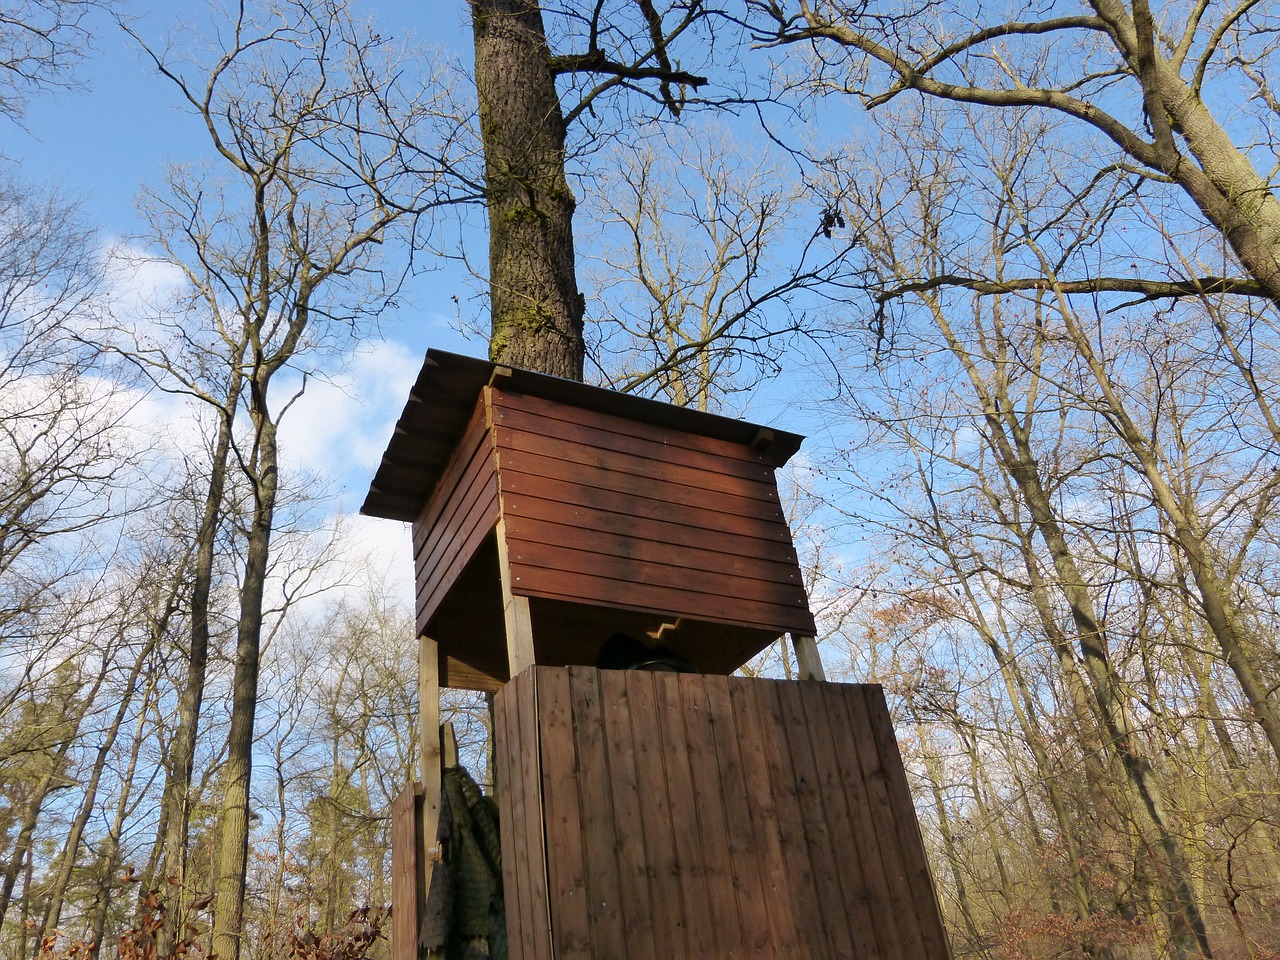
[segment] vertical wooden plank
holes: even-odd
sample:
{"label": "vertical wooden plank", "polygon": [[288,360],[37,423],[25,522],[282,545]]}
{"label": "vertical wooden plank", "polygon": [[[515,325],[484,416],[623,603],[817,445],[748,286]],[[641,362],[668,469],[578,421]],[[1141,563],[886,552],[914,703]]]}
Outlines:
{"label": "vertical wooden plank", "polygon": [[623,930],[622,907],[614,846],[615,828],[609,780],[610,773],[603,729],[604,719],[598,684],[599,671],[592,668],[570,667],[569,672],[576,749],[579,760],[579,786],[593,959],[598,960],[622,960],[628,956]]}
{"label": "vertical wooden plank", "polygon": [[416,828],[418,788],[416,784],[410,784],[397,796],[392,805],[392,915],[391,944],[392,960],[417,960],[421,892],[419,888],[418,864],[421,852]]}
{"label": "vertical wooden plank", "polygon": [[719,786],[724,805],[726,832],[739,915],[743,950],[746,957],[775,955],[770,947],[769,909],[761,875],[761,865],[752,833],[751,813],[746,798],[747,789],[743,778],[740,741],[729,693],[730,679],[723,676],[704,676],[703,682],[714,740]]}
{"label": "vertical wooden plank", "polygon": [[728,832],[718,771],[713,723],[706,699],[704,677],[695,675],[678,675],[686,729],[686,736],[694,795],[694,809],[702,839],[705,881],[710,905],[709,919],[716,931],[717,957],[721,960],[744,957],[741,926],[733,875]]}
{"label": "vertical wooden plank", "polygon": [[591,960],[591,936],[583,843],[583,827],[579,796],[579,769],[575,749],[569,674],[566,668],[541,667],[537,669],[539,717],[546,840],[548,889],[550,901],[552,942],[557,960]]}
{"label": "vertical wooden plank", "polygon": [[538,719],[539,701],[538,681],[541,668],[525,670],[517,679],[521,689],[517,721],[521,747],[518,756],[519,767],[512,778],[520,780],[523,804],[517,858],[523,861],[524,889],[520,891],[520,900],[524,916],[522,920],[528,950],[525,960],[551,960],[549,907],[546,882],[546,845],[541,787],[542,783]]}
{"label": "vertical wooden plank", "polygon": [[437,641],[422,635],[419,639],[418,664],[418,688],[420,715],[419,746],[419,770],[422,787],[422,834],[421,871],[423,879],[423,897],[429,889],[434,865],[439,855],[438,833],[440,812],[441,792],[439,651]]}
{"label": "vertical wooden plank", "polygon": [[808,849],[818,896],[818,907],[833,955],[839,957],[855,955],[855,948],[846,918],[838,866],[835,861],[832,838],[821,791],[820,780],[811,744],[802,699],[802,684],[781,682],[776,687],[780,704],[787,748],[792,758],[796,785],[796,794],[803,818]]}
{"label": "vertical wooden plank", "polygon": [[[501,803],[504,889],[509,945],[513,960],[540,960],[540,936],[546,926],[537,922],[538,911],[545,908],[545,881],[538,876],[543,842],[540,807],[536,791],[531,795],[526,770],[530,755],[534,755],[536,772],[537,726],[525,726],[525,718],[536,709],[536,690],[533,673],[526,673],[506,685],[499,693],[499,702],[505,702],[502,747],[506,755],[504,788],[500,798]],[[540,902],[536,896],[539,890],[543,892]]]}
{"label": "vertical wooden plank", "polygon": [[635,787],[640,815],[637,827],[643,831],[642,867],[647,883],[654,957],[683,957],[685,948],[685,928],[689,922],[680,893],[680,867],[676,857],[673,832],[675,815],[671,807],[665,770],[665,755],[673,746],[664,742],[658,716],[655,682],[662,677],[650,671],[623,671],[633,747],[631,753],[635,769]]}
{"label": "vertical wooden plank", "polygon": [[632,730],[625,671],[604,670],[599,673],[600,702],[603,708],[605,745],[608,751],[609,799],[613,809],[614,829],[614,856],[618,873],[623,930],[629,957],[654,957],[662,955],[655,951],[653,908],[650,900],[645,844],[634,754],[635,738]]}
{"label": "vertical wooden plank", "polygon": [[914,926],[914,916],[902,908],[902,897],[908,895],[894,864],[893,845],[886,845],[883,834],[892,827],[883,821],[882,809],[873,796],[866,779],[861,754],[872,746],[869,729],[853,703],[863,697],[861,687],[853,685],[827,685],[822,692],[827,700],[828,730],[848,802],[854,839],[860,853],[865,898],[870,915],[876,919],[873,930],[881,955],[892,958],[906,955],[920,947],[907,928]]}
{"label": "vertical wooden plank", "polygon": [[799,635],[793,633],[790,635],[797,662],[799,679],[822,681],[826,679],[825,673],[815,638],[811,636]]}
{"label": "vertical wooden plank", "polygon": [[656,699],[655,709],[665,754],[664,763],[672,814],[673,845],[679,872],[678,887],[687,921],[683,930],[686,958],[709,958],[721,956],[716,937],[717,928],[711,921],[711,906],[706,875],[706,863],[702,847],[702,832],[699,828],[681,686],[677,675],[656,674],[654,678]]}
{"label": "vertical wooden plank", "polygon": [[884,896],[895,908],[895,925],[880,931],[886,938],[896,933],[896,939],[889,946],[902,955],[933,957],[924,948],[903,852],[897,833],[893,803],[889,794],[884,765],[880,759],[875,740],[874,722],[869,712],[866,696],[867,686],[845,687],[844,705],[849,719],[845,727],[849,732],[845,745],[851,758],[856,758],[857,766],[847,771],[849,779],[860,780],[865,791],[865,801],[870,821],[874,827],[880,865],[884,880]]}
{"label": "vertical wooden plank", "polygon": [[924,956],[949,960],[951,952],[942,922],[936,887],[931,873],[896,739],[881,685],[875,684],[862,686],[862,702],[865,706],[894,817],[894,823],[910,888],[912,892],[921,938],[925,945]]}
{"label": "vertical wooden plank", "polygon": [[799,948],[796,956],[833,959],[839,956],[833,949],[829,940],[820,907],[820,897],[805,824],[806,811],[800,797],[801,787],[789,743],[779,693],[780,686],[790,681],[758,681],[750,689],[767,735],[762,742],[777,819],[779,844],[786,866]]}
{"label": "vertical wooden plank", "polygon": [[885,896],[885,883],[879,857],[877,826],[867,818],[868,804],[854,756],[855,745],[838,733],[847,733],[849,720],[842,710],[838,687],[824,683],[805,683],[800,685],[809,734],[836,864],[847,909],[845,915],[859,956],[885,958],[908,955],[897,953],[896,926],[901,910]]}
{"label": "vertical wooden plank", "polygon": [[527,960],[531,955],[525,947],[525,932],[519,898],[524,884],[518,853],[520,842],[518,825],[523,815],[522,784],[517,772],[518,741],[518,702],[521,692],[520,686],[512,681],[498,691],[495,698],[494,735],[495,780],[500,816],[500,840],[503,863],[504,902],[510,957],[514,960]]}
{"label": "vertical wooden plank", "polygon": [[528,596],[515,595],[509,558],[505,518],[500,518],[496,526],[496,541],[498,552],[501,587],[508,656],[509,674],[512,679],[518,676],[527,668],[535,665],[535,658],[532,625]]}
{"label": "vertical wooden plank", "polygon": [[[793,901],[794,890],[782,845],[782,829],[777,796],[772,788],[767,743],[777,740],[777,731],[762,718],[759,704],[752,691],[752,686],[766,681],[734,677],[730,682],[729,688],[738,740],[746,802],[749,812],[753,844],[768,910],[772,948],[767,954],[781,959],[806,955],[800,948],[796,927],[797,906]],[[789,803],[790,791],[783,796]]]}

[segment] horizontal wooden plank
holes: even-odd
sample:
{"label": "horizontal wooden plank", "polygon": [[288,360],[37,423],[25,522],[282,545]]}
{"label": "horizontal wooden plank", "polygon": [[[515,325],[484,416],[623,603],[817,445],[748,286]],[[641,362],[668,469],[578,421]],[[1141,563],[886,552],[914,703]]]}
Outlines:
{"label": "horizontal wooden plank", "polygon": [[[497,552],[493,536],[488,536],[429,622],[418,622],[419,632],[431,637],[439,643],[442,654],[457,659],[486,675],[505,680],[507,676],[507,656],[502,597],[497,574]],[[448,682],[448,686],[472,686]]]}
{"label": "horizontal wooden plank", "polygon": [[483,405],[477,405],[463,439],[444,473],[440,484],[414,528],[416,606],[420,622],[429,621],[497,520],[499,512],[497,474]]}
{"label": "horizontal wooden plank", "polygon": [[638,558],[579,550],[561,544],[508,540],[508,548],[515,593],[520,593],[539,577],[539,571],[556,572],[617,580],[631,585],[669,588],[686,592],[753,600],[789,607],[807,606],[807,595],[800,583],[739,576],[727,572],[647,562]]}
{"label": "horizontal wooden plank", "polygon": [[475,501],[468,513],[459,515],[457,534],[449,538],[449,551],[441,555],[441,564],[434,569],[420,568],[416,578],[417,605],[421,619],[430,620],[449,592],[454,587],[466,566],[495,527],[499,510],[495,489],[483,499]]}
{"label": "horizontal wooden plank", "polygon": [[500,482],[504,499],[523,493],[568,503],[592,504],[602,509],[653,518],[661,518],[705,511],[719,515],[708,519],[707,523],[734,523],[735,517],[776,525],[776,537],[789,539],[781,505],[768,499],[742,497],[730,492],[672,483],[662,484],[649,477],[621,472],[595,469],[589,470],[566,460],[513,451],[500,451],[499,456]]}
{"label": "horizontal wooden plank", "polygon": [[473,411],[466,430],[460,439],[441,475],[440,480],[415,522],[413,537],[415,558],[419,553],[425,541],[455,497],[457,489],[478,470],[483,469],[486,460],[497,467],[492,455],[492,439],[487,428],[485,407],[480,403]]}
{"label": "horizontal wooden plank", "polygon": [[[525,413],[547,421],[557,421],[576,426],[622,434],[664,445],[675,450],[710,455],[718,458],[738,460],[747,464],[759,464],[774,468],[775,459],[762,449],[758,450],[745,443],[656,423],[601,410],[598,406],[567,404],[544,398],[495,388],[492,392],[492,406],[495,412],[495,422],[505,422],[508,414]],[[757,434],[764,428],[743,426]]]}
{"label": "horizontal wooden plank", "polygon": [[[648,431],[640,424],[579,409],[556,407],[553,415],[544,415],[522,409],[500,408],[494,410],[494,424],[500,431],[505,428],[514,434],[546,437],[565,444],[579,445],[619,455],[679,465],[711,474],[720,474],[768,482],[773,482],[774,469],[764,458],[756,455],[748,448],[701,438],[711,450],[692,449],[681,444],[679,434]],[[577,415],[574,419],[560,419],[554,413]],[[742,451],[752,455],[743,459]]]}
{"label": "horizontal wooden plank", "polygon": [[424,542],[422,551],[415,557],[415,571],[420,587],[447,576],[456,576],[460,564],[465,564],[474,552],[478,540],[494,528],[499,514],[499,500],[496,473],[478,473],[473,482],[452,504],[453,510],[444,516],[432,533]]}
{"label": "horizontal wooden plank", "polygon": [[507,681],[505,675],[498,677],[453,658],[448,658],[447,665],[441,672],[441,686],[452,689],[494,693],[501,690]]}
{"label": "horizontal wooden plank", "polygon": [[[506,529],[508,547],[515,561],[538,566],[544,553],[558,548],[607,558],[628,564],[639,564],[648,577],[667,567],[683,582],[692,573],[694,582],[706,582],[711,588],[728,578],[802,587],[801,571],[793,558],[781,562],[764,559],[742,548],[742,541],[729,538],[728,550],[692,546],[664,537],[664,525],[655,523],[646,533],[649,537],[619,535],[607,530],[593,529],[590,523],[567,525],[508,513]],[[585,561],[598,570],[610,568],[593,557]],[[713,532],[707,530],[707,541],[713,540]]]}
{"label": "horizontal wooden plank", "polygon": [[[500,454],[500,468],[521,467],[526,455],[544,460],[563,461],[564,466],[544,474],[573,480],[607,474],[640,479],[644,485],[629,488],[642,496],[656,485],[682,487],[781,506],[772,475],[757,477],[731,476],[669,462],[528,433],[518,433],[499,426],[495,431],[495,441]],[[604,483],[607,488],[620,489],[612,484]],[[539,470],[528,470],[536,475],[544,473]]]}
{"label": "horizontal wooden plank", "polygon": [[[528,520],[541,521],[605,533],[615,537],[700,548],[728,555],[751,556],[763,561],[794,565],[798,565],[798,557],[783,524],[775,522],[742,518],[713,511],[668,510],[656,516],[645,516],[603,508],[598,500],[590,503],[572,503],[528,495],[512,496],[507,499],[506,515],[509,526]],[[620,498],[623,509],[635,499]]]}
{"label": "horizontal wooden plank", "polygon": [[[435,461],[415,439],[420,431],[436,437],[460,436],[477,399],[498,370],[493,363],[432,350],[424,363],[387,450],[386,468],[379,469],[363,508],[369,514],[412,520],[421,502],[414,493],[424,499],[436,485],[448,451]],[[798,435],[578,383],[521,370],[503,370],[502,392],[514,395],[521,404],[535,396],[555,405],[580,408],[593,416],[611,416],[645,425],[659,441],[665,436],[671,444],[696,446],[693,438],[704,437],[742,449],[745,457],[760,456],[777,467],[796,452],[802,440]],[[766,449],[755,451],[758,439],[772,437]]]}
{"label": "horizontal wooden plank", "polygon": [[654,585],[630,579],[614,579],[584,572],[580,569],[566,570],[513,566],[514,590],[521,595],[620,607],[624,609],[646,611],[664,611],[670,615],[742,626],[758,630],[773,630],[777,633],[815,631],[813,619],[802,594],[791,602],[769,602],[744,593],[737,594],[720,592],[705,593],[683,589],[674,585]]}

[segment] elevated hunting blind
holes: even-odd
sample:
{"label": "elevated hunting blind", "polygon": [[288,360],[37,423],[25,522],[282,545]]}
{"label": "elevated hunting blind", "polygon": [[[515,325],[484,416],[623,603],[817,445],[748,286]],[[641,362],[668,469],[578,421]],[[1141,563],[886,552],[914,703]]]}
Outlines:
{"label": "elevated hunting blind", "polygon": [[[825,684],[813,639],[815,628],[774,474],[801,445],[796,435],[539,374],[431,350],[365,500],[364,513],[413,523],[423,724],[421,785],[397,801],[393,829],[393,959],[419,957],[419,921],[432,871],[439,804],[438,696],[441,685],[496,692],[495,762],[510,956],[519,960],[598,958],[858,957],[947,960],[949,953],[903,770],[879,686]],[[796,650],[801,681],[759,680],[727,676],[785,633]],[[606,669],[620,640],[640,664],[679,672]]]}

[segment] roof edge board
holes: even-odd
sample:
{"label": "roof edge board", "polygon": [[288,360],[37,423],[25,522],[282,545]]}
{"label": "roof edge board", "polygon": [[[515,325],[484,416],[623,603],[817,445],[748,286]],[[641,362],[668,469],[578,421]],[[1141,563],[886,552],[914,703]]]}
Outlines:
{"label": "roof edge board", "polygon": [[405,463],[413,463],[421,480],[421,500],[425,504],[448,458],[436,462],[412,456],[410,451],[419,444],[425,417],[441,426],[432,432],[437,443],[445,435],[452,437],[447,449],[452,450],[464,430],[476,400],[485,386],[493,383],[503,390],[612,414],[662,427],[739,443],[765,453],[775,468],[784,465],[798,450],[804,437],[790,432],[536,372],[430,348],[397,422],[360,513],[390,519],[404,519],[403,476],[394,484],[387,482],[386,469],[405,470]]}

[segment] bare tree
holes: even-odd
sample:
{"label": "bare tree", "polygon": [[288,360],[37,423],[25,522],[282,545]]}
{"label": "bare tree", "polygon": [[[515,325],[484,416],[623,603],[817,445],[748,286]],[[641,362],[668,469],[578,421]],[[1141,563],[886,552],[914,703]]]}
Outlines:
{"label": "bare tree", "polygon": [[[1268,155],[1275,102],[1271,74],[1276,47],[1271,10],[1250,0],[1226,3],[1196,2],[1184,10],[1165,9],[1156,17],[1147,1],[1091,0],[1079,12],[1023,20],[1017,5],[984,9],[976,19],[969,5],[944,3],[918,13],[910,4],[868,9],[820,0],[753,0],[749,5],[760,42],[800,46],[811,53],[811,88],[852,94],[874,111],[909,91],[929,99],[1019,114],[1044,110],[1072,124],[1094,151],[1096,178],[1086,192],[1124,180],[1143,193],[1176,192],[1231,251],[1227,263],[1191,263],[1133,273],[1109,268],[1075,274],[1057,269],[1065,293],[1119,291],[1149,300],[1231,293],[1280,301],[1280,263],[1275,254],[1280,236],[1280,204],[1270,179],[1254,165]],[[898,288],[952,284],[990,293],[1034,290],[1045,277],[1033,267],[1030,273],[996,278],[966,273],[903,279]],[[1221,90],[1248,89],[1253,108],[1241,115]]]}
{"label": "bare tree", "polygon": [[805,306],[814,307],[814,291],[840,267],[843,249],[831,250],[814,226],[821,221],[821,210],[809,210],[798,180],[768,155],[750,157],[744,146],[713,126],[702,124],[669,128],[653,127],[638,144],[618,145],[608,167],[591,178],[590,204],[600,221],[592,230],[587,275],[596,287],[600,316],[589,337],[591,358],[618,390],[654,393],[675,404],[713,410],[735,392],[746,391],[779,370],[786,348],[805,331]]}
{"label": "bare tree", "polygon": [[[0,659],[14,680],[0,692],[0,718],[40,671],[57,665],[46,657],[60,637],[72,632],[78,598],[65,581],[91,561],[83,539],[120,507],[109,507],[103,494],[116,470],[126,464],[129,446],[117,424],[123,409],[110,385],[95,376],[92,351],[79,341],[78,330],[96,310],[102,289],[102,265],[95,251],[93,234],[83,226],[75,209],[52,195],[9,178],[0,178]],[[62,631],[51,634],[38,625],[61,604]]]}
{"label": "bare tree", "polygon": [[91,43],[91,34],[87,19],[91,11],[101,5],[100,0],[23,0],[0,13],[0,115],[21,122],[30,98],[42,89],[67,86],[73,82],[73,70],[86,53]]}
{"label": "bare tree", "polygon": [[[171,81],[204,126],[219,170],[174,169],[165,190],[152,191],[150,209],[160,258],[181,270],[186,311],[157,324],[126,353],[162,389],[194,398],[214,411],[214,457],[199,535],[205,543],[228,508],[222,494],[233,472],[246,497],[234,521],[241,544],[229,751],[220,773],[225,792],[220,813],[214,951],[228,959],[239,955],[243,927],[252,751],[264,612],[273,538],[282,492],[277,430],[291,399],[275,400],[270,389],[284,370],[308,375],[311,354],[348,343],[348,334],[395,293],[397,276],[384,274],[377,253],[383,244],[412,235],[425,211],[454,201],[441,181],[446,161],[428,151],[456,139],[458,122],[428,59],[416,63],[369,25],[354,21],[343,3],[297,3],[237,6],[208,63],[183,62],[170,50],[147,49],[160,72]],[[193,728],[199,716],[202,628],[197,604],[189,686],[183,723]],[[174,767],[176,803],[189,793],[190,752]]]}
{"label": "bare tree", "polygon": [[[878,387],[858,398],[858,409],[882,436],[904,444],[914,464],[908,489],[922,492],[933,509],[909,508],[908,528],[929,543],[933,563],[942,555],[960,594],[994,575],[1017,590],[1054,654],[1086,750],[1100,750],[1106,766],[1086,773],[1090,783],[1115,784],[1093,802],[1100,811],[1112,805],[1124,828],[1151,850],[1148,872],[1135,874],[1133,901],[1155,903],[1175,951],[1186,956],[1209,953],[1208,929],[1190,854],[1159,758],[1142,718],[1159,711],[1145,704],[1127,666],[1130,652],[1155,649],[1140,601],[1149,585],[1118,569],[1109,546],[1166,511],[1153,475],[1168,485],[1170,475],[1152,453],[1172,431],[1177,406],[1171,399],[1146,406],[1152,380],[1135,363],[1122,332],[1092,315],[1088,327],[1076,312],[1067,318],[1050,282],[1040,296],[984,295],[943,285],[921,285],[861,334],[870,358],[865,373]],[[1091,208],[1076,207],[1062,169],[1039,160],[1060,153],[1051,128],[956,122],[956,114],[924,110],[903,115],[876,146],[876,169],[840,181],[851,229],[858,232],[866,289],[881,290],[964,263],[999,280],[1027,251],[1024,212],[1056,213],[1054,238],[1065,247],[1097,234]],[[948,154],[921,149],[939,134],[936,124],[968,134],[965,144]],[[1131,501],[1121,515],[1098,516],[1080,503],[1114,501],[1118,490],[1127,490]],[[1076,918],[1089,917],[1093,900],[1086,885],[1077,892]],[[877,496],[898,518],[905,511],[891,485]],[[1199,485],[1218,468],[1210,459],[1192,467]],[[1180,537],[1159,531],[1150,543],[1182,549]],[[983,611],[994,591],[989,586],[974,594],[974,610]],[[1138,430],[1131,408],[1141,405],[1153,419]],[[1178,383],[1178,402],[1193,403],[1190,384]],[[1015,704],[1016,677],[1005,668]],[[1117,476],[1108,469],[1113,460],[1125,465]],[[965,527],[989,532],[956,536]]]}

